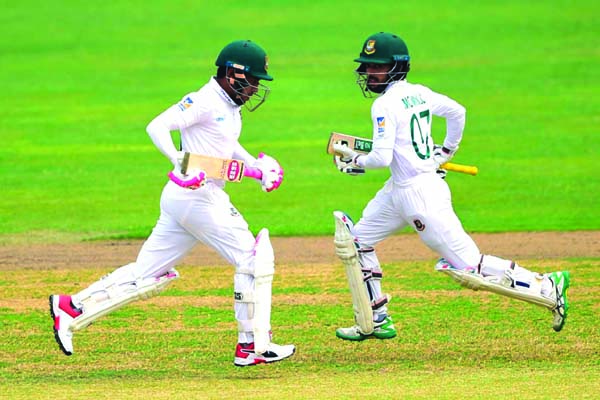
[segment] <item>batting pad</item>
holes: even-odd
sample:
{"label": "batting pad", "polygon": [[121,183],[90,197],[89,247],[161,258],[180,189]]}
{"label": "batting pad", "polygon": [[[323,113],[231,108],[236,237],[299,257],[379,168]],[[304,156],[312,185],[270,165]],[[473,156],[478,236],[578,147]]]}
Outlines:
{"label": "batting pad", "polygon": [[356,248],[353,237],[346,222],[347,217],[342,211],[334,211],[335,229],[334,243],[336,254],[341,260],[344,265],[349,284],[352,297],[353,308],[355,320],[363,334],[368,335],[372,333],[374,329],[372,310],[366,287],[363,281],[363,276],[359,262]]}
{"label": "batting pad", "polygon": [[272,284],[274,272],[274,255],[272,246],[270,241],[269,232],[265,227],[257,235],[254,251],[254,258],[255,266],[254,275],[255,279],[254,284],[255,289],[254,296],[254,308],[253,329],[255,344],[255,353],[259,355],[266,352],[271,341],[271,325],[270,323],[271,309]]}
{"label": "batting pad", "polygon": [[529,291],[518,290],[500,282],[498,277],[492,276],[485,277],[473,271],[466,271],[457,269],[444,260],[440,260],[435,266],[436,270],[447,274],[450,276],[462,286],[475,290],[484,290],[544,307],[553,310],[556,306],[556,300],[541,295],[539,286],[535,290]]}
{"label": "batting pad", "polygon": [[75,331],[83,329],[99,318],[116,310],[134,301],[147,299],[157,295],[164,290],[169,283],[179,277],[179,273],[173,269],[160,277],[154,277],[143,279],[136,281],[134,285],[121,286],[115,283],[106,288],[107,299],[100,301],[90,298],[83,302],[85,312],[72,321],[69,327],[70,331]]}

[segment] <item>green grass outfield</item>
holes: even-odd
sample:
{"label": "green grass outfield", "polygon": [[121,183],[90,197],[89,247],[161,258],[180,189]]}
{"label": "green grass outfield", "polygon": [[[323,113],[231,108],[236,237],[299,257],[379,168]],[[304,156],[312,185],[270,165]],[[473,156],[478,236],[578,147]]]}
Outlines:
{"label": "green grass outfield", "polygon": [[[598,6],[596,1],[360,1],[267,1],[237,2],[165,1],[32,1],[3,3],[0,16],[0,243],[58,242],[147,236],[159,215],[158,200],[170,166],[145,134],[145,126],[155,115],[205,83],[215,70],[214,61],[220,49],[231,40],[250,38],[262,45],[270,55],[271,97],[256,113],[244,113],[243,144],[253,153],[264,151],[280,160],[287,174],[281,189],[265,195],[254,181],[228,186],[228,192],[255,232],[266,225],[274,236],[329,235],[333,232],[332,210],[343,209],[356,218],[387,177],[387,171],[371,171],[356,179],[338,173],[324,149],[330,131],[367,135],[371,101],[363,98],[355,82],[353,60],[367,35],[382,30],[396,32],[406,40],[412,56],[410,79],[453,97],[468,108],[467,127],[456,162],[478,165],[480,176],[449,175],[456,210],[469,232],[600,230],[598,161],[600,154]],[[554,333],[548,311],[492,295],[459,289],[451,280],[432,271],[430,263],[404,262],[386,265],[386,290],[396,296],[390,306],[402,335],[392,340],[345,343],[333,337],[335,328],[351,322],[347,288],[338,265],[279,265],[275,280],[273,321],[277,342],[294,342],[300,350],[290,361],[241,370],[232,366],[236,327],[232,312],[230,268],[181,266],[183,277],[160,296],[120,310],[77,335],[75,356],[63,357],[53,340],[46,302],[49,292],[73,292],[113,269],[3,269],[0,278],[0,399],[109,399],[295,398],[462,399],[467,398],[592,399],[600,392],[599,285],[598,258],[524,261],[540,272],[567,268],[573,273],[572,312],[564,332]],[[441,142],[444,130],[442,121],[435,121],[434,136]]]}
{"label": "green grass outfield", "polygon": [[0,358],[0,398],[5,399],[249,399],[383,399],[595,399],[600,391],[600,337],[598,329],[599,275],[600,261],[587,259],[569,260],[530,260],[526,263],[540,270],[569,269],[573,274],[573,286],[569,293],[573,310],[563,331],[556,334],[551,327],[551,315],[547,310],[495,295],[462,289],[447,276],[434,272],[429,262],[405,262],[386,265],[386,289],[395,297],[389,306],[400,334],[396,339],[350,343],[335,338],[335,327],[351,324],[352,314],[344,273],[338,265],[280,265],[275,279],[273,321],[275,339],[280,343],[296,343],[298,351],[291,359],[271,365],[242,368],[233,366],[233,352],[236,341],[236,323],[233,318],[232,304],[229,268],[181,266],[182,278],[171,285],[161,296],[123,308],[75,335],[75,355],[64,357],[53,338],[46,298],[49,291],[72,291],[110,269],[75,269],[5,271],[0,279],[2,289],[0,326],[3,336]]}
{"label": "green grass outfield", "polygon": [[[119,0],[106,2],[58,1],[11,2],[3,5],[0,15],[0,187],[0,240],[39,237],[43,240],[147,236],[158,217],[158,199],[171,164],[154,148],[144,128],[155,115],[205,83],[215,70],[214,61],[223,45],[238,38],[252,38],[269,51],[272,97],[255,113],[244,113],[243,143],[253,154],[263,150],[279,159],[286,170],[286,180],[279,191],[265,195],[254,181],[230,186],[228,192],[255,232],[267,225],[275,235],[318,235],[332,232],[331,210],[341,208],[356,217],[389,174],[385,171],[370,171],[366,176],[356,178],[340,175],[323,150],[330,131],[369,135],[371,100],[364,99],[354,81],[355,59],[367,35],[380,30],[394,31],[405,38],[413,58],[409,81],[423,83],[458,100],[468,108],[465,137],[455,161],[480,166],[479,177],[452,174],[448,179],[453,191],[456,209],[469,231],[483,231],[599,229],[600,225],[600,180],[595,177],[600,151],[598,136],[600,99],[598,95],[599,61],[597,18],[599,7],[595,1],[407,1],[353,2],[331,1],[255,1],[247,4],[153,1],[143,3]],[[434,126],[436,141],[442,141],[444,129],[441,119]]]}

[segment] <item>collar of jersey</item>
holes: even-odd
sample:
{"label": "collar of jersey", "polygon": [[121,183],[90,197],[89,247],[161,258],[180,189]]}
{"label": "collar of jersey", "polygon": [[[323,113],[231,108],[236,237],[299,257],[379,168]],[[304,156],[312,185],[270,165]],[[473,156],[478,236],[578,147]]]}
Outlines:
{"label": "collar of jersey", "polygon": [[398,86],[403,86],[406,82],[406,80],[398,80],[400,81],[395,81],[390,83],[386,91],[387,91],[393,87]]}
{"label": "collar of jersey", "polygon": [[219,84],[216,80],[215,77],[212,77],[209,82],[209,84],[220,96],[220,97],[231,105],[235,107],[239,107],[239,105],[235,103],[227,93]]}
{"label": "collar of jersey", "polygon": [[398,87],[403,85],[408,81],[404,80],[399,80],[401,81],[394,81],[388,84],[385,91],[377,95],[377,97],[380,97],[384,95],[390,91],[393,87]]}

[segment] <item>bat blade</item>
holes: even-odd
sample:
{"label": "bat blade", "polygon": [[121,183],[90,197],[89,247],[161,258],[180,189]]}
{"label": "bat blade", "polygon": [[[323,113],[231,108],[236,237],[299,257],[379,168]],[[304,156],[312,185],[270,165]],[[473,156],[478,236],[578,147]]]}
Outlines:
{"label": "bat blade", "polygon": [[181,173],[185,175],[189,170],[196,169],[200,169],[206,173],[207,178],[220,179],[230,182],[240,182],[244,176],[245,163],[241,160],[233,159],[225,159],[186,152],[181,163]]}
{"label": "bat blade", "polygon": [[342,144],[346,144],[349,148],[359,153],[363,153],[364,154],[369,153],[372,149],[372,140],[364,138],[358,137],[336,132],[331,132],[329,140],[327,150],[327,154],[334,154],[333,144],[337,142],[341,142]]}

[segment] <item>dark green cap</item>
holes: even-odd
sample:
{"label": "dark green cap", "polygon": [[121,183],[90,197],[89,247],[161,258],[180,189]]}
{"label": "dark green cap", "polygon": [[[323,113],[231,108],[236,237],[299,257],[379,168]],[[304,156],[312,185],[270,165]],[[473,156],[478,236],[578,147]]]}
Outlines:
{"label": "dark green cap", "polygon": [[272,81],[273,77],[267,73],[268,65],[268,58],[265,51],[261,47],[249,40],[239,40],[231,43],[224,47],[218,56],[215,65],[225,67],[231,67],[242,70],[257,78],[265,80]]}
{"label": "dark green cap", "polygon": [[399,61],[409,61],[410,59],[407,47],[404,41],[395,34],[383,32],[379,32],[368,37],[364,43],[359,57],[353,61],[361,63],[386,64],[392,64]]}

